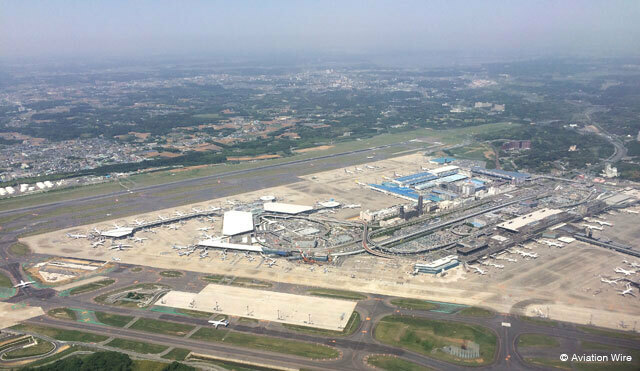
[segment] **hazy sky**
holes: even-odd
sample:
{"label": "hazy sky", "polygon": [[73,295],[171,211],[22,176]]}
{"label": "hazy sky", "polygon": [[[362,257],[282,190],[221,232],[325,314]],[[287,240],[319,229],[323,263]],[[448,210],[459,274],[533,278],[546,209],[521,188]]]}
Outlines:
{"label": "hazy sky", "polygon": [[550,1],[519,0],[411,1],[265,1],[188,1],[58,0],[54,1],[0,0],[0,56],[7,57],[166,55],[204,54],[315,53],[369,53],[449,51],[470,53],[577,54],[637,54],[640,50],[640,0],[616,1],[564,0]]}

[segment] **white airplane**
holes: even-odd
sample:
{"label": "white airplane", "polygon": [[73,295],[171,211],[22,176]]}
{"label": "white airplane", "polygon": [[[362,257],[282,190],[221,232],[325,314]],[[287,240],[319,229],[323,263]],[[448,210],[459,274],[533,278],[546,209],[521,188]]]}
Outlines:
{"label": "white airplane", "polygon": [[105,241],[106,240],[101,240],[93,242],[91,244],[92,249],[93,248],[98,248],[96,247],[100,246],[104,245]]}
{"label": "white airplane", "polygon": [[190,209],[192,210],[192,211],[196,213],[202,213],[203,211],[204,210],[194,207]]}
{"label": "white airplane", "polygon": [[633,292],[633,288],[629,285],[631,284],[627,283],[626,288],[625,290],[617,290],[619,291],[619,295],[626,296],[624,295],[628,295],[627,294],[635,297],[635,295]]}
{"label": "white airplane", "polygon": [[187,250],[189,251],[179,252],[178,255],[181,256],[186,256],[184,255],[188,256],[191,255],[194,251],[195,250]]}
{"label": "white airplane", "polygon": [[151,233],[156,234],[157,232],[150,228],[146,228],[141,231],[146,232],[147,232]]}
{"label": "white airplane", "polygon": [[178,250],[188,249],[189,247],[189,246],[173,245],[172,248]]}
{"label": "white airplane", "polygon": [[346,174],[353,174],[353,171],[351,171],[347,169],[344,170]]}
{"label": "white airplane", "polygon": [[76,234],[66,233],[67,237],[74,239],[87,238],[87,236],[83,234]]}
{"label": "white airplane", "polygon": [[132,245],[120,244],[114,244],[109,247],[109,249],[114,250],[122,251],[128,248],[134,247]]}
{"label": "white airplane", "polygon": [[137,243],[142,243],[149,238],[139,237],[133,237],[132,240]]}
{"label": "white airplane", "polygon": [[639,211],[631,210],[623,209],[622,211],[632,214],[640,214],[640,212]]}
{"label": "white airplane", "polygon": [[590,229],[601,231],[603,230],[603,227],[599,226],[592,225],[586,224],[582,224],[583,227]]}
{"label": "white airplane", "polygon": [[113,223],[113,227],[116,229],[122,229],[124,228],[116,223]]}
{"label": "white airplane", "polygon": [[184,212],[179,211],[175,211],[174,214],[175,215],[179,217],[182,217],[186,215],[187,214],[182,213]]}
{"label": "white airplane", "polygon": [[487,272],[476,266],[470,266],[470,268],[475,269],[475,273],[482,274],[480,275],[485,275]]}
{"label": "white airplane", "polygon": [[355,208],[359,208],[362,206],[359,204],[348,204],[343,206],[345,208],[351,209]]}
{"label": "white airplane", "polygon": [[624,263],[631,266],[631,267],[636,268],[640,268],[640,264],[635,262],[630,262],[625,259],[624,261],[623,259],[623,263]]}
{"label": "white airplane", "polygon": [[538,254],[536,253],[531,253],[519,250],[515,250],[515,252],[521,255],[521,256],[526,258],[527,257],[532,258],[534,259],[538,257]]}
{"label": "white airplane", "polygon": [[141,226],[145,224],[145,221],[143,220],[139,220],[135,219],[132,224],[131,222],[130,224],[132,225]]}
{"label": "white airplane", "polygon": [[588,218],[584,218],[589,222],[596,223],[600,225],[601,226],[613,226],[613,224],[608,222],[596,219]]}
{"label": "white airplane", "polygon": [[362,168],[358,167],[356,167],[355,170],[360,172],[364,171]]}
{"label": "white airplane", "polygon": [[559,242],[544,240],[541,241],[541,242],[551,247],[555,246],[556,247],[563,247],[564,245],[563,243]]}
{"label": "white airplane", "polygon": [[200,254],[200,259],[204,259],[204,258],[208,257],[208,252],[209,254],[208,250],[206,250]]}
{"label": "white airplane", "polygon": [[218,211],[222,209],[220,207],[210,206],[209,207],[209,211]]}
{"label": "white airplane", "polygon": [[169,224],[171,225],[166,225],[166,228],[169,229],[174,230],[178,230],[180,228],[179,225],[175,224]]}
{"label": "white airplane", "polygon": [[200,227],[202,228],[197,228],[198,231],[201,231],[205,232],[213,228],[211,227]]}
{"label": "white airplane", "polygon": [[376,169],[376,167],[374,166],[369,165],[365,165],[366,168],[371,169]]}
{"label": "white airplane", "polygon": [[208,234],[203,232],[202,235],[205,239],[214,239],[214,236]]}
{"label": "white airplane", "polygon": [[112,260],[115,261],[121,261],[121,258],[117,257],[112,257]]}
{"label": "white airplane", "polygon": [[604,277],[601,277],[601,282],[606,283],[610,285],[615,286],[617,283],[619,279],[617,279],[611,280]]}
{"label": "white airplane", "polygon": [[367,156],[367,159],[372,159],[376,156]]}
{"label": "white airplane", "polygon": [[160,221],[166,221],[168,218],[161,216],[163,215],[158,215],[159,222]]}
{"label": "white airplane", "polygon": [[221,326],[228,327],[229,323],[229,321],[227,320],[209,320],[208,323],[212,324],[217,330],[218,326]]}
{"label": "white airplane", "polygon": [[636,273],[636,271],[632,270],[626,270],[622,268],[618,267],[616,267],[615,270],[616,273],[618,273],[622,274],[626,276],[632,275]]}
{"label": "white airplane", "polygon": [[101,231],[95,227],[92,229],[92,232],[97,234],[100,235],[101,233]]}
{"label": "white airplane", "polygon": [[19,283],[13,286],[15,288],[23,288],[27,287],[32,284],[36,282],[34,281],[25,281],[21,280]]}
{"label": "white airplane", "polygon": [[215,221],[215,218],[210,216],[205,216],[205,217],[208,221],[213,222]]}
{"label": "white airplane", "polygon": [[267,263],[267,264],[269,268],[270,268],[275,265],[276,265],[277,262],[274,260],[272,260]]}

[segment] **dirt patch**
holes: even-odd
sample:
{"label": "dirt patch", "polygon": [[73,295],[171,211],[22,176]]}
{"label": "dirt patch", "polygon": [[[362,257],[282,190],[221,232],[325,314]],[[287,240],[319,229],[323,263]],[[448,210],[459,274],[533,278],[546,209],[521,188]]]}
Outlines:
{"label": "dirt patch", "polygon": [[294,150],[294,152],[299,153],[304,153],[308,152],[325,150],[335,147],[332,145],[321,145],[323,146],[319,146],[301,149]]}

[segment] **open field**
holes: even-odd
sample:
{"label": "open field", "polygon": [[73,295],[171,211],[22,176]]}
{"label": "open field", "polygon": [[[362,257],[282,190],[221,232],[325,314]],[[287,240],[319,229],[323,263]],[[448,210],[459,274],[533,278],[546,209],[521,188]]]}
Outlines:
{"label": "open field", "polygon": [[417,299],[403,298],[395,299],[391,300],[391,304],[395,305],[402,308],[416,310],[430,310],[435,309],[438,307],[436,304],[426,301]]}
{"label": "open field", "polygon": [[556,347],[560,345],[556,338],[550,336],[538,334],[521,334],[518,339],[518,347]]}
{"label": "open field", "polygon": [[163,358],[171,360],[182,361],[188,356],[191,351],[187,349],[181,348],[174,348],[162,357]]}
{"label": "open field", "polygon": [[15,304],[3,302],[0,302],[0,328],[10,327],[22,321],[44,314],[43,310],[39,307],[26,306],[22,304]]}
{"label": "open field", "polygon": [[19,331],[25,331],[37,333],[52,338],[63,341],[72,341],[90,343],[96,343],[108,339],[108,336],[101,335],[73,330],[68,330],[51,327],[27,324],[20,324],[10,328]]}
{"label": "open field", "polygon": [[201,328],[192,335],[190,339],[194,339],[213,342],[222,342],[241,347],[294,355],[314,359],[336,358],[340,355],[336,349],[323,345],[283,339],[279,338],[253,335],[218,329],[206,328]]}
{"label": "open field", "polygon": [[368,364],[382,370],[393,371],[428,371],[432,370],[432,369],[410,362],[394,356],[380,355],[372,355],[368,356],[366,360]]}
{"label": "open field", "polygon": [[9,277],[2,273],[0,273],[0,287],[5,288],[12,288],[13,286],[13,285]]}
{"label": "open field", "polygon": [[[407,349],[449,362],[466,365],[485,365],[493,362],[497,345],[497,336],[490,330],[481,326],[451,322],[423,319],[401,316],[386,316],[378,323],[374,331],[374,335],[377,340],[390,345]],[[479,345],[479,358],[463,359],[444,352],[441,348],[449,345],[461,347],[465,345],[467,341],[472,341]]]}
{"label": "open field", "polygon": [[129,316],[120,315],[109,313],[96,311],[95,314],[97,320],[102,323],[110,326],[117,327],[123,327],[135,317]]}
{"label": "open field", "polygon": [[161,353],[169,347],[160,345],[125,339],[115,338],[105,345],[142,354],[154,354]]}
{"label": "open field", "polygon": [[69,292],[70,295],[76,295],[98,290],[113,284],[116,281],[111,279],[104,280],[99,280],[95,282],[80,286],[72,288]]}
{"label": "open field", "polygon": [[359,327],[361,322],[361,318],[358,312],[354,311],[351,316],[348,322],[343,331],[336,331],[314,328],[315,327],[302,326],[287,324],[282,325],[287,329],[299,332],[324,336],[347,336],[353,334]]}
{"label": "open field", "polygon": [[359,300],[363,300],[367,298],[367,296],[356,292],[340,290],[332,289],[310,289],[307,293],[314,296],[328,297],[331,298],[349,300],[353,300],[357,301]]}
{"label": "open field", "polygon": [[178,323],[159,320],[144,318],[140,318],[129,327],[129,328],[137,330],[156,333],[175,336],[183,336],[185,335],[194,328],[194,326]]}
{"label": "open field", "polygon": [[12,255],[17,256],[25,256],[29,254],[30,250],[27,245],[20,243],[14,243],[9,247],[9,251]]}

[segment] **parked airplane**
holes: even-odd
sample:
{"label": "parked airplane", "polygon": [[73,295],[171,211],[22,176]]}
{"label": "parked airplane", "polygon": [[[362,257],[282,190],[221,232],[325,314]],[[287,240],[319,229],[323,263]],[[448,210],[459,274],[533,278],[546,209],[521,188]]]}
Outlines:
{"label": "parked airplane", "polygon": [[179,252],[178,255],[181,256],[186,256],[184,255],[188,256],[194,252],[196,250],[187,250],[189,251]]}
{"label": "parked airplane", "polygon": [[633,292],[633,288],[629,285],[631,284],[627,283],[626,288],[625,290],[617,290],[619,291],[619,295],[626,296],[624,295],[628,295],[627,294],[635,297],[635,295]]}
{"label": "parked airplane", "polygon": [[636,271],[630,270],[626,270],[622,268],[618,267],[616,267],[615,270],[616,273],[618,273],[622,274],[626,276],[632,275],[636,273]]}
{"label": "parked airplane", "polygon": [[166,221],[168,218],[161,216],[163,215],[158,215],[158,219],[161,221]]}
{"label": "parked airplane", "polygon": [[178,230],[180,228],[179,225],[175,224],[172,224],[164,226],[168,229],[174,230]]}
{"label": "parked airplane", "polygon": [[345,208],[351,209],[355,208],[359,208],[362,206],[359,204],[348,204],[343,206]]}
{"label": "parked airplane", "polygon": [[175,249],[179,250],[188,249],[189,247],[189,246],[173,245],[172,248]]}
{"label": "parked airplane", "polygon": [[101,240],[93,242],[92,241],[91,246],[92,248],[96,248],[96,247],[104,245],[105,240]]}
{"label": "parked airplane", "polygon": [[353,174],[353,171],[347,170],[349,169],[344,169],[345,173],[348,174]]}
{"label": "parked airplane", "polygon": [[209,254],[208,250],[203,251],[200,255],[200,259],[204,259],[204,258],[208,257],[208,252]]}
{"label": "parked airplane", "polygon": [[625,259],[624,261],[623,259],[623,263],[624,263],[631,266],[631,267],[636,268],[640,268],[640,264],[635,262],[630,262]]}
{"label": "parked airplane", "polygon": [[131,248],[132,246],[133,245],[119,244],[114,244],[109,247],[109,249],[122,251],[128,248]]}
{"label": "parked airplane", "polygon": [[87,238],[87,235],[81,234],[76,234],[66,233],[67,237],[74,239]]}
{"label": "parked airplane", "polygon": [[470,268],[475,269],[475,273],[482,274],[480,275],[485,275],[487,272],[476,266],[470,266]]}
{"label": "parked airplane", "polygon": [[371,169],[376,169],[376,167],[374,166],[369,165],[365,165],[366,168]]}
{"label": "parked airplane", "polygon": [[611,280],[604,277],[601,277],[601,282],[606,283],[610,285],[615,286],[617,284],[618,280],[619,279]]}
{"label": "parked airplane", "polygon": [[362,168],[358,167],[356,167],[355,170],[360,172],[364,171]]}
{"label": "parked airplane", "polygon": [[19,283],[13,286],[15,288],[23,288],[27,287],[32,284],[36,282],[34,281],[25,281],[21,280]]}
{"label": "parked airplane", "polygon": [[208,234],[204,232],[203,231],[202,236],[206,239],[214,239],[214,236]]}
{"label": "parked airplane", "polygon": [[121,258],[117,257],[112,257],[112,260],[115,261],[121,261]]}
{"label": "parked airplane", "polygon": [[202,228],[197,228],[198,231],[203,231],[205,232],[213,228],[211,227],[200,227]]}
{"label": "parked airplane", "polygon": [[545,244],[551,247],[553,246],[558,247],[563,247],[564,245],[563,243],[559,242],[552,241],[546,240],[542,240],[541,243]]}
{"label": "parked airplane", "polygon": [[640,212],[639,211],[624,209],[622,211],[633,214],[640,214]]}
{"label": "parked airplane", "polygon": [[227,320],[209,320],[208,323],[212,324],[217,330],[218,326],[221,326],[228,327],[229,323],[229,321]]}
{"label": "parked airplane", "polygon": [[132,225],[141,226],[145,224],[145,221],[143,220],[139,220],[135,219],[132,224],[131,222],[130,224]]}
{"label": "parked airplane", "polygon": [[220,207],[210,206],[209,209],[209,211],[213,211],[212,212],[221,210],[221,208]]}
{"label": "parked airplane", "polygon": [[92,232],[98,234],[99,236],[102,232],[98,229],[95,227],[92,229]]}
{"label": "parked airplane", "polygon": [[179,217],[182,217],[186,215],[187,214],[182,213],[184,212],[179,211],[175,211],[174,214],[175,215]]}
{"label": "parked airplane", "polygon": [[202,211],[204,210],[194,207],[191,209],[193,212],[200,213],[204,212]]}
{"label": "parked airplane", "polygon": [[137,243],[144,243],[142,242],[146,240],[149,238],[139,237],[133,237],[132,240]]}
{"label": "parked airplane", "polygon": [[600,224],[598,225],[603,226],[613,226],[613,224],[608,222],[596,219],[589,218],[585,218],[588,222]]}
{"label": "parked airplane", "polygon": [[582,224],[583,227],[590,229],[601,231],[603,230],[603,227],[599,226],[592,225],[586,224]]}

